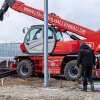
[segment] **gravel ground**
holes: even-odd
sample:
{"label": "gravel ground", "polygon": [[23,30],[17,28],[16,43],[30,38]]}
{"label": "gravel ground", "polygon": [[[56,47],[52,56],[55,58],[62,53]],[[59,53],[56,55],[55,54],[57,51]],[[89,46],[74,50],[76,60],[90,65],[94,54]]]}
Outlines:
{"label": "gravel ground", "polygon": [[[93,92],[92,93],[89,89],[88,92],[85,92],[81,91],[81,87],[77,82],[73,82],[67,81],[64,79],[63,80],[59,79],[51,78],[50,83],[51,83],[49,88],[44,88],[43,81],[44,81],[43,78],[33,77],[35,78],[22,79],[15,77],[8,77],[10,78],[6,78],[2,79],[4,80],[4,86],[0,86],[0,100],[100,100],[100,93],[97,91]],[[1,81],[0,83],[1,85]]]}

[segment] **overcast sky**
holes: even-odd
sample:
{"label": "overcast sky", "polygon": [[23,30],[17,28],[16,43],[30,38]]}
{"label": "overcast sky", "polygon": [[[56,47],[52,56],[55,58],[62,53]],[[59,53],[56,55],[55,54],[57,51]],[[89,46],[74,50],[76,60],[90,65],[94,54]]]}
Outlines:
{"label": "overcast sky", "polygon": [[[100,0],[48,0],[49,6],[49,13],[55,13],[64,19],[72,22],[83,26],[90,29],[97,31],[100,27]],[[31,25],[42,24],[43,22],[38,20],[38,19],[33,18],[24,14],[17,12],[11,9],[9,9],[9,10],[4,17],[4,21],[2,22],[0,22],[0,43],[3,42],[22,42],[25,34],[22,33],[22,29],[25,27],[30,27]],[[19,0],[21,1],[25,3],[25,4],[37,9],[42,10],[44,9],[44,0]],[[0,0],[0,7],[1,7],[4,0]],[[8,16],[9,14],[9,18]]]}

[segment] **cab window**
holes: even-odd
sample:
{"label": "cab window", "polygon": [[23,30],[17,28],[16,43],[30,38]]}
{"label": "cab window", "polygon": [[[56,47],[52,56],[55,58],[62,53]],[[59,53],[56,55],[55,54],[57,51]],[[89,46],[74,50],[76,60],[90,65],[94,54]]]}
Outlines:
{"label": "cab window", "polygon": [[59,41],[63,41],[64,40],[63,37],[62,33],[58,31],[56,34],[56,40]]}
{"label": "cab window", "polygon": [[42,33],[43,33],[42,29],[34,29],[30,31],[26,36],[25,40],[26,42],[38,39],[41,39],[42,37]]}
{"label": "cab window", "polygon": [[53,31],[50,29],[48,29],[48,39],[53,39]]}
{"label": "cab window", "polygon": [[37,30],[32,39],[32,40],[41,39],[42,37],[43,32],[42,29],[38,29],[40,30]]}

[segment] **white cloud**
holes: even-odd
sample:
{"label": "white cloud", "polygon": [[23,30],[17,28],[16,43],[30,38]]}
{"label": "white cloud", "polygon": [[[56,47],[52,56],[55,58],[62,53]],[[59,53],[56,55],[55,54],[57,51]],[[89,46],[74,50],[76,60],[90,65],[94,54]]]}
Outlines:
{"label": "white cloud", "polygon": [[[99,14],[100,8],[100,0],[68,0],[48,0],[49,4],[49,10],[50,14],[51,12],[55,13],[60,16],[64,19],[80,25],[87,27],[91,29],[96,30],[100,27],[100,12]],[[37,24],[44,23],[40,21],[39,20],[28,16],[17,12],[13,10],[9,9],[9,17],[4,16],[6,17],[5,18],[3,22],[0,22],[0,41],[9,42],[13,41],[20,42],[18,41],[22,42],[24,38],[24,34],[22,32],[23,27],[29,26],[28,27],[32,25]],[[25,3],[25,4],[37,9],[42,10],[44,9],[44,0],[19,0],[21,1]],[[4,0],[0,0],[0,8],[1,6]]]}

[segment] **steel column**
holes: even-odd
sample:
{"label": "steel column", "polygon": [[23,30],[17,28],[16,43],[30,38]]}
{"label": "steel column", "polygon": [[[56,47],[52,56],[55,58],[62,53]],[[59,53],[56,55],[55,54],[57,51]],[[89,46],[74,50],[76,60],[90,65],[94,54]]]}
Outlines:
{"label": "steel column", "polygon": [[48,71],[48,0],[44,0],[44,87],[48,87],[49,85]]}

